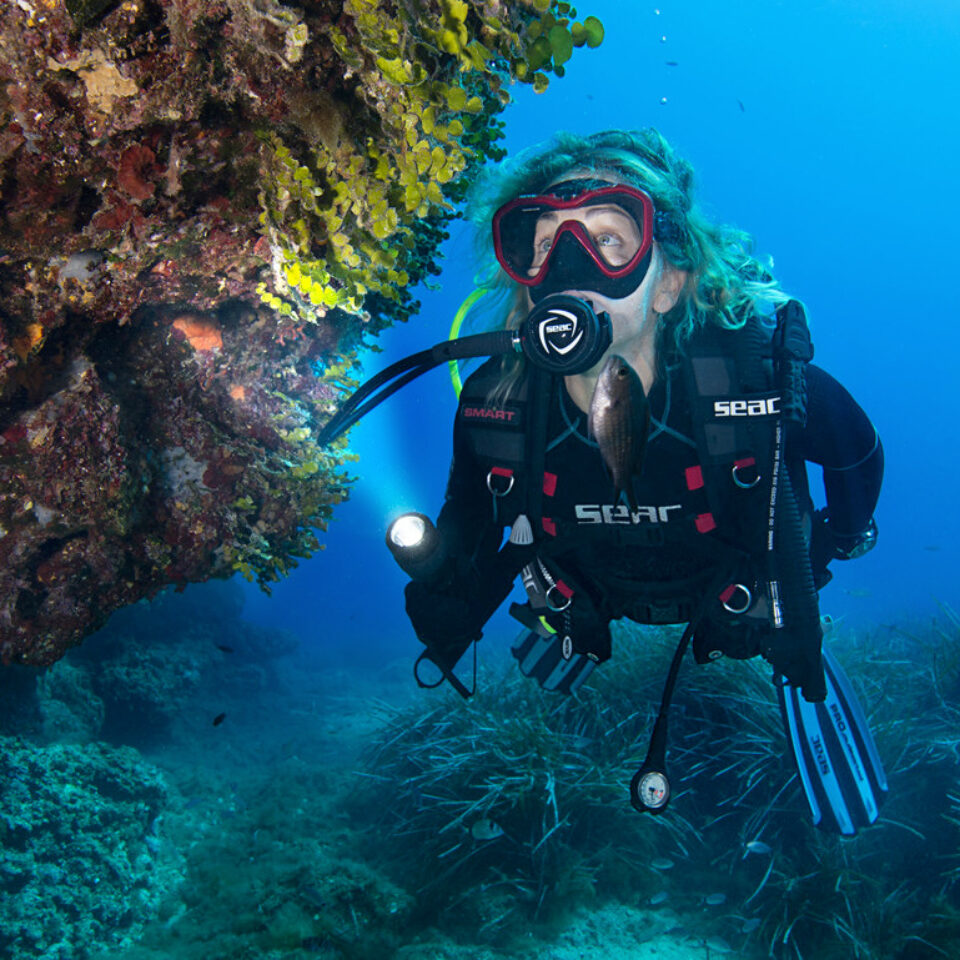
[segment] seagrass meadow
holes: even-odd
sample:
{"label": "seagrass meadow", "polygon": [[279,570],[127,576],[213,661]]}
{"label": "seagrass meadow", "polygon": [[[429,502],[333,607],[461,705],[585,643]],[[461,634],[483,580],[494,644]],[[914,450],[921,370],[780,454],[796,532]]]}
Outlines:
{"label": "seagrass meadow", "polygon": [[[406,665],[386,664],[375,672],[321,662],[290,635],[244,622],[236,590],[206,586],[126,612],[40,678],[21,667],[3,674],[5,713],[2,738],[3,950],[8,957],[330,957],[743,957],[904,958],[951,956],[957,941],[960,813],[956,767],[960,621],[948,608],[934,624],[858,633],[837,628],[828,640],[839,658],[851,665],[890,775],[890,793],[878,825],[847,841],[811,827],[790,763],[767,670],[735,661],[687,668],[675,707],[670,765],[678,786],[670,812],[659,818],[641,816],[628,804],[627,783],[639,761],[673,642],[669,632],[624,628],[615,635],[621,659],[597,672],[575,699],[546,694],[503,661],[482,667],[476,697],[467,704],[449,692],[409,695]],[[903,720],[922,711],[921,727]]]}

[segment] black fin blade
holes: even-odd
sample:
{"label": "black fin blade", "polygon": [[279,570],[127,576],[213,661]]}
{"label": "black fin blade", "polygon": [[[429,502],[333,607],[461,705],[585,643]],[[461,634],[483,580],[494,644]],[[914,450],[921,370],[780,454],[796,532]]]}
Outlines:
{"label": "black fin blade", "polygon": [[877,820],[880,804],[887,789],[887,779],[869,727],[846,676],[833,656],[825,649],[824,660],[827,683],[827,697],[822,703],[810,703],[802,699],[798,690],[785,681],[777,688],[788,741],[815,825],[849,837]]}

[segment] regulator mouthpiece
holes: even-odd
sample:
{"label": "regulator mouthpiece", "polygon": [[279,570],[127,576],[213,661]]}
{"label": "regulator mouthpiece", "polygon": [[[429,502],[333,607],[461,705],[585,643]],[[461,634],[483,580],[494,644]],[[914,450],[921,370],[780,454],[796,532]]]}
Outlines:
{"label": "regulator mouthpiece", "polygon": [[552,374],[564,376],[586,372],[599,363],[612,341],[612,329],[609,316],[603,312],[597,314],[589,301],[566,294],[555,294],[540,301],[530,312],[521,329],[522,348],[528,360]]}
{"label": "regulator mouthpiece", "polygon": [[425,581],[433,580],[442,569],[446,558],[446,553],[442,546],[440,535],[430,518],[419,512],[410,512],[399,517],[390,524],[386,536],[386,543],[397,563],[411,579]]}

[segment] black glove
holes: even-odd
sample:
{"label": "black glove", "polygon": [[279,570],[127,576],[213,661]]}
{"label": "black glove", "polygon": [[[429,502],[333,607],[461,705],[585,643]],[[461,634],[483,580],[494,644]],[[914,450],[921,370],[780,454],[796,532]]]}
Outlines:
{"label": "black glove", "polygon": [[419,638],[426,647],[429,658],[446,673],[453,668],[470,645],[481,638],[483,621],[478,613],[466,599],[451,588],[442,591],[431,588],[419,581],[412,581],[405,587],[406,611]]}
{"label": "black glove", "polygon": [[812,702],[824,700],[826,691],[821,659],[822,634],[818,624],[813,628],[815,632],[808,636],[793,632],[789,627],[776,631],[765,619],[737,618],[724,618],[717,616],[706,616],[696,624],[693,636],[693,649],[695,661],[705,665],[722,655],[734,659],[748,659],[761,654],[776,672],[800,689],[805,699]]}
{"label": "black glove", "polygon": [[809,702],[822,702],[826,696],[826,688],[821,655],[822,636],[798,638],[788,629],[777,631],[771,631],[769,640],[762,652],[765,659],[793,686],[800,689],[804,699]]}

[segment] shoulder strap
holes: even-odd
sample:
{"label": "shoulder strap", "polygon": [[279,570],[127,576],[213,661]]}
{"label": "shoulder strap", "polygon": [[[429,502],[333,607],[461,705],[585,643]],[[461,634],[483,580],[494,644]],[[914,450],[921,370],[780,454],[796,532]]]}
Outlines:
{"label": "shoulder strap", "polygon": [[549,406],[556,377],[533,364],[528,364],[529,372],[527,383],[529,401],[527,422],[526,441],[528,470],[525,503],[526,511],[536,541],[542,540],[544,534],[543,513],[544,480]]}
{"label": "shoulder strap", "polygon": [[741,329],[731,330],[710,327],[701,329],[687,346],[681,358],[699,464],[695,482],[703,486],[707,510],[698,528],[753,555],[761,555],[765,548],[764,522],[776,428],[779,421],[779,393],[775,387],[771,343],[773,327],[752,315]]}
{"label": "shoulder strap", "polygon": [[491,403],[489,399],[501,379],[499,358],[492,358],[469,377],[461,391],[458,413],[462,426],[467,430],[467,438],[474,455],[482,462],[494,463],[515,473],[521,472],[526,457],[527,407],[528,388],[525,380],[521,380],[511,397],[501,403]]}

